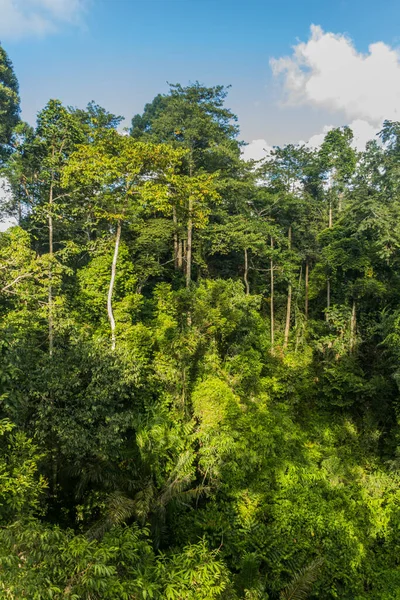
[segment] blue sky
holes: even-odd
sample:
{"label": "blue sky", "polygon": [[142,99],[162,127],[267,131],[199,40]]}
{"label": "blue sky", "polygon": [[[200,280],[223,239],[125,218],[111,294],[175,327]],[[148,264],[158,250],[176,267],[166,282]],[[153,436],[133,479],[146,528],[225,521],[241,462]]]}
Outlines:
{"label": "blue sky", "polygon": [[[167,81],[186,83],[197,80],[209,85],[232,84],[228,104],[239,116],[242,138],[247,141],[260,140],[259,146],[308,140],[330,127],[346,123],[361,122],[363,131],[378,129],[381,116],[377,104],[385,107],[387,119],[393,117],[400,95],[400,66],[396,63],[397,49],[400,45],[400,5],[394,1],[359,0],[330,2],[318,1],[202,0],[0,0],[0,38],[13,63],[20,82],[23,117],[33,123],[37,111],[53,96],[67,104],[83,106],[92,99],[111,111],[125,116],[127,126],[131,117],[158,93],[167,90]],[[378,85],[394,87],[389,90],[390,102],[374,95],[376,73],[386,75]],[[300,50],[300,58],[293,55],[293,46]],[[369,45],[377,42],[383,43],[371,51]],[[326,92],[328,78],[332,81],[332,89]],[[355,83],[359,72],[364,73],[360,82]],[[321,27],[310,33],[312,23]],[[271,65],[272,58],[282,61]]]}

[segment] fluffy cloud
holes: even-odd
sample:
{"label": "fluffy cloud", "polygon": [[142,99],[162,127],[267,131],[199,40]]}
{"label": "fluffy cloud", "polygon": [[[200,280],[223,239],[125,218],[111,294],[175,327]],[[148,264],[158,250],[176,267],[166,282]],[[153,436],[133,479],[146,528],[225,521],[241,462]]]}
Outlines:
{"label": "fluffy cloud", "polygon": [[269,154],[272,149],[272,147],[268,145],[267,141],[264,139],[255,139],[245,146],[242,152],[242,156],[244,160],[259,160],[265,158]]}
{"label": "fluffy cloud", "polygon": [[[372,43],[365,55],[357,51],[353,43],[346,35],[323,31],[321,27],[312,25],[310,39],[306,42],[300,42],[294,46],[292,55],[269,60],[274,76],[281,78],[284,102],[287,106],[302,105],[314,106],[340,115],[344,123],[348,123],[354,134],[353,147],[363,150],[367,141],[375,138],[381,127],[384,119],[400,120],[400,56],[398,52],[383,42]],[[311,147],[318,147],[329,130],[333,129],[333,125],[326,125],[322,131],[312,136],[307,142],[299,141]]]}
{"label": "fluffy cloud", "polygon": [[[377,128],[366,121],[361,119],[357,119],[348,124],[352,130],[354,136],[352,146],[361,151],[365,149],[366,143],[371,140],[376,138],[377,133],[380,131],[380,127]],[[334,125],[328,125],[323,127],[322,132],[314,135],[310,138],[306,144],[312,148],[316,148],[321,145],[325,136],[330,130],[334,129]],[[303,141],[298,143],[304,143]]]}
{"label": "fluffy cloud", "polygon": [[2,205],[6,203],[10,198],[10,193],[9,186],[6,179],[0,177],[0,232],[7,230],[10,227],[17,224],[16,220],[11,217],[7,217],[1,218],[1,211]]}
{"label": "fluffy cloud", "polygon": [[16,219],[12,218],[10,218],[0,221],[0,232],[2,232],[6,231],[11,227],[17,225],[17,223]]}
{"label": "fluffy cloud", "polygon": [[351,40],[344,35],[325,32],[318,26],[312,25],[309,42],[299,43],[294,47],[292,56],[270,60],[274,75],[282,77],[286,99],[289,104],[306,104],[344,113],[349,120],[364,120],[378,128],[384,119],[400,120],[400,58],[398,52],[383,42],[371,43],[367,54],[358,53]]}
{"label": "fluffy cloud", "polygon": [[[376,128],[365,120],[357,119],[349,124],[354,136],[352,145],[356,149],[360,151],[364,150],[367,142],[371,140],[375,139],[380,130],[380,127]],[[249,143],[243,150],[242,154],[243,160],[259,160],[267,157],[272,149],[265,139],[256,139]],[[307,141],[301,140],[297,142],[300,145],[305,145],[317,149],[322,143],[326,135],[330,130],[334,129],[334,125],[327,125],[323,127],[322,132],[315,134]]]}
{"label": "fluffy cloud", "polygon": [[60,24],[78,24],[86,6],[86,0],[0,0],[0,36],[3,38],[16,38],[28,35],[43,35],[56,31]]}

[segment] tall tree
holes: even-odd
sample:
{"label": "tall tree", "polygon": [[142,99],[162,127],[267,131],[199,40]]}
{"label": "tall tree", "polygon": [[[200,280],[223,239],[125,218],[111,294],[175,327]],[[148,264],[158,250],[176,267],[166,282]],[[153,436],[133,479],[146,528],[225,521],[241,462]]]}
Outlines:
{"label": "tall tree", "polygon": [[[170,86],[170,93],[164,96],[158,95],[151,104],[146,105],[143,115],[137,115],[132,119],[131,135],[137,139],[146,139],[156,142],[168,143],[175,147],[186,149],[186,154],[182,164],[182,174],[190,179],[203,173],[215,173],[222,169],[225,175],[231,170],[237,169],[240,155],[240,145],[236,138],[238,133],[237,118],[224,104],[228,91],[224,86],[206,87],[197,82],[186,87],[176,84]],[[174,208],[174,217],[177,232],[182,232],[179,222],[184,220],[186,231],[183,239],[178,239],[183,233],[176,233],[174,245],[174,260],[176,265],[180,264],[179,255],[181,246],[185,245],[186,281],[189,286],[192,276],[193,236],[196,204],[193,194],[188,193],[186,206]]]}
{"label": "tall tree", "polygon": [[[328,204],[328,227],[332,229],[334,208],[337,208],[338,215],[342,211],[345,189],[355,170],[357,158],[356,151],[352,148],[353,134],[349,127],[335,128],[327,133],[319,151],[319,156],[321,163],[321,168],[325,176],[327,189],[326,193]],[[327,310],[329,310],[331,303],[331,279],[329,271],[327,274]]]}
{"label": "tall tree", "polygon": [[0,163],[10,153],[10,147],[13,131],[19,120],[20,104],[18,80],[14,72],[12,64],[4,48],[0,44]]}
{"label": "tall tree", "polygon": [[[17,147],[9,166],[8,172],[14,196],[20,206],[25,206],[23,213],[28,216],[42,244],[42,252],[47,250],[48,258],[48,320],[49,354],[53,355],[54,339],[54,290],[53,273],[56,261],[55,254],[56,245],[62,245],[64,229],[62,225],[59,232],[57,226],[68,203],[68,192],[63,187],[61,181],[62,171],[69,156],[78,143],[82,143],[85,139],[81,124],[74,115],[57,100],[50,100],[44,109],[38,113],[36,130],[27,129],[22,144]],[[43,236],[43,223],[47,224],[47,237]]]}
{"label": "tall tree", "polygon": [[93,144],[83,145],[72,155],[64,172],[64,182],[74,187],[77,194],[84,203],[89,203],[95,219],[108,221],[114,229],[114,247],[107,301],[107,311],[110,324],[112,351],[116,346],[116,326],[112,302],[123,222],[136,221],[143,213],[156,210],[169,212],[170,208],[169,184],[183,155],[182,151],[175,150],[167,146],[135,141],[134,139],[120,135],[111,129],[108,133],[99,137]]}

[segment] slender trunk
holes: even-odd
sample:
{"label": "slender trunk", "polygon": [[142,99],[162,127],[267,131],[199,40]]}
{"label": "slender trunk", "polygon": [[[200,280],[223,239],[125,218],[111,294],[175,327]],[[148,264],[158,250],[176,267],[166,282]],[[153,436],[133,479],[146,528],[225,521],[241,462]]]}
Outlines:
{"label": "slender trunk", "polygon": [[307,258],[305,268],[305,317],[306,321],[308,319],[309,303],[309,263]]}
{"label": "slender trunk", "polygon": [[356,302],[353,298],[352,311],[350,327],[350,351],[353,351],[355,346],[356,340],[356,324],[357,326],[356,319]]}
{"label": "slender trunk", "polygon": [[297,320],[298,310],[298,296],[300,292],[301,288],[302,280],[303,267],[301,264],[299,273],[298,290],[296,300],[295,320],[296,338],[295,348],[295,352],[297,352],[299,343],[300,333],[300,328]]}
{"label": "slender trunk", "polygon": [[[288,344],[290,329],[291,310],[292,294],[292,286],[289,282],[288,289],[287,304],[287,308],[285,328],[284,339],[284,343],[283,348],[287,348]],[[291,251],[291,245],[292,229],[290,225],[288,232],[288,247]]]}
{"label": "slender trunk", "polygon": [[[328,311],[330,307],[331,293],[331,288],[330,279],[328,275],[327,280],[327,309]],[[332,201],[330,198],[329,203],[329,225],[328,223],[329,228],[332,228],[333,224],[332,213]],[[328,315],[326,312],[326,320],[328,320]]]}
{"label": "slender trunk", "polygon": [[[330,306],[331,294],[331,290],[330,279],[328,276],[327,281],[327,312],[328,310],[329,311]],[[327,313],[326,311],[325,318],[326,316],[326,320],[328,320],[328,312]]]}
{"label": "slender trunk", "polygon": [[244,267],[244,279],[246,290],[246,295],[249,295],[250,291],[250,289],[248,279],[248,250],[249,249],[245,248],[244,253],[244,260],[245,258]]}
{"label": "slender trunk", "polygon": [[49,262],[48,283],[49,281],[48,290],[48,327],[49,349],[49,354],[51,358],[53,354],[54,339],[53,326],[53,301],[52,278],[53,256],[53,218],[52,214],[53,206],[53,188],[54,186],[53,175],[50,186],[49,199],[48,224],[49,234]]}
{"label": "slender trunk", "polygon": [[193,205],[193,201],[190,197],[189,202],[189,212],[187,228],[187,232],[186,255],[186,287],[189,287],[191,282],[191,277],[192,255],[192,244],[193,222],[192,217]]}
{"label": "slender trunk", "polygon": [[287,306],[286,322],[285,326],[284,343],[284,348],[287,348],[288,344],[290,329],[291,310],[292,292],[292,287],[289,283],[288,289]]}
{"label": "slender trunk", "polygon": [[187,400],[187,386],[188,384],[187,379],[187,375],[189,371],[188,367],[189,366],[185,365],[182,370],[182,386],[181,403],[181,407],[183,416],[188,417],[189,408]]}
{"label": "slender trunk", "polygon": [[178,250],[177,261],[178,269],[181,270],[183,269],[183,241],[178,239]]}
{"label": "slender trunk", "polygon": [[176,208],[177,207],[173,206],[173,213],[174,235],[174,265],[175,269],[179,269],[179,249],[178,251],[179,243],[177,227],[177,217]]}
{"label": "slender trunk", "polygon": [[107,305],[107,309],[111,330],[111,341],[112,339],[111,347],[114,352],[116,346],[115,325],[115,321],[113,313],[112,304],[112,299],[115,281],[116,272],[116,268],[118,256],[121,233],[121,221],[122,220],[118,219],[117,226],[114,252],[111,271],[111,275],[108,294]]}
{"label": "slender trunk", "polygon": [[[192,255],[192,247],[193,225],[193,201],[192,197],[189,197],[188,208],[187,240],[186,249],[186,287],[190,287],[191,279]],[[189,177],[191,178],[193,175],[193,150],[190,154],[189,165]]]}
{"label": "slender trunk", "polygon": [[[271,253],[270,266],[270,285],[271,289],[270,306],[270,326],[271,348],[272,354],[274,350],[274,268],[273,257]],[[274,241],[271,235],[271,249],[273,252],[274,246]]]}

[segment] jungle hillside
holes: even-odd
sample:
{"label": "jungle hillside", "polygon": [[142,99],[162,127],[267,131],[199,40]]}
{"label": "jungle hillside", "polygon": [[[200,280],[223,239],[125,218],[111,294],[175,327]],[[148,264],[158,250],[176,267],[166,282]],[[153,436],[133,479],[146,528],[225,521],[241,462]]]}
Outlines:
{"label": "jungle hillside", "polygon": [[355,149],[351,128],[332,128],[318,148],[293,144],[276,146],[263,161],[244,160],[238,120],[229,107],[229,86],[175,83],[149,101],[124,129],[121,117],[94,103],[78,108],[52,98],[38,113],[35,127],[21,120],[18,81],[8,54],[0,47],[0,173],[6,190],[0,215],[17,223],[0,235],[0,599],[13,600],[399,600],[400,587],[400,123],[386,119],[380,134],[361,151]]}

